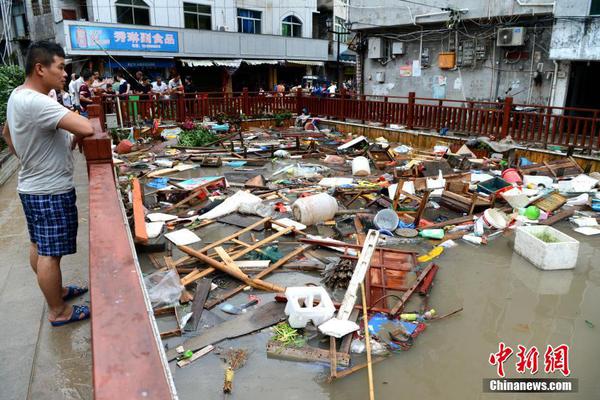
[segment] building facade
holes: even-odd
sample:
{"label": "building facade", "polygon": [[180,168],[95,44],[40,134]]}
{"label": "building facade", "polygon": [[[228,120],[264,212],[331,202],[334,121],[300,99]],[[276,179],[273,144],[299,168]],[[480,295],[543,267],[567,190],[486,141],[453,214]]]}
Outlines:
{"label": "building facade", "polygon": [[600,10],[600,0],[576,0],[565,2],[518,0],[464,0],[454,6],[441,2],[433,6],[388,0],[352,0],[349,6],[349,16],[359,47],[360,80],[365,94],[372,95],[406,96],[410,91],[423,98],[492,101],[511,95],[516,103],[562,106],[572,105],[600,108],[600,102],[591,100],[589,85],[584,91],[576,81],[581,79],[583,69],[590,75],[595,75],[595,61],[600,60],[600,46],[595,39],[600,25],[600,19],[595,16]]}
{"label": "building facade", "polygon": [[[22,40],[24,49],[30,40],[52,38],[64,45],[72,70],[78,72],[85,68],[92,68],[106,75],[113,74],[117,69],[142,70],[152,76],[167,75],[175,68],[195,78],[199,89],[236,91],[248,86],[252,90],[271,90],[280,80],[288,85],[299,84],[305,75],[322,75],[326,64],[331,58],[329,41],[327,37],[320,38],[318,24],[322,18],[315,0],[99,0],[92,1],[72,0],[23,0],[27,14],[24,19],[26,41]],[[44,10],[43,19],[34,15],[38,6]],[[18,36],[14,34],[17,24],[12,24],[13,39]]]}

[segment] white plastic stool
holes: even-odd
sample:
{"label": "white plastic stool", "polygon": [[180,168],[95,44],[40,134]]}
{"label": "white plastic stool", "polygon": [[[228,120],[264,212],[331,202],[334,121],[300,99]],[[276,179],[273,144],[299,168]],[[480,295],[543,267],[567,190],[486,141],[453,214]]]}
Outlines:
{"label": "white plastic stool", "polygon": [[[288,322],[292,328],[304,328],[310,320],[316,326],[317,326],[331,319],[335,311],[334,305],[324,287],[308,286],[301,287],[288,287],[285,292],[286,297],[288,301],[285,310],[285,314],[289,316]],[[318,300],[318,304],[314,305],[314,300]]]}

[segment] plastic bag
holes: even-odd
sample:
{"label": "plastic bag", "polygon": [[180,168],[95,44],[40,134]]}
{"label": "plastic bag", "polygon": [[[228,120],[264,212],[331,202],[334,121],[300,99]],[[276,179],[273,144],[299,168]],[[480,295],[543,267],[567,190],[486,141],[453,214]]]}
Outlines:
{"label": "plastic bag", "polygon": [[184,288],[181,284],[179,275],[176,270],[171,269],[167,271],[158,271],[144,278],[144,282],[153,308],[158,308],[172,305],[178,301]]}

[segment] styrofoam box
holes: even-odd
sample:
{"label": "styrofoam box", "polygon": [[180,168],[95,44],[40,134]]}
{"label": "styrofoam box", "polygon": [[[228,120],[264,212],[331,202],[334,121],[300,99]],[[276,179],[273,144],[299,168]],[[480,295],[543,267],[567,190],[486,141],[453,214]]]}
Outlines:
{"label": "styrofoam box", "polygon": [[[579,247],[579,242],[567,235],[549,226],[524,226],[517,229],[514,249],[516,253],[522,256],[537,267],[543,270],[574,269],[577,261]],[[559,242],[551,243],[546,243],[534,235],[548,234],[557,239]]]}

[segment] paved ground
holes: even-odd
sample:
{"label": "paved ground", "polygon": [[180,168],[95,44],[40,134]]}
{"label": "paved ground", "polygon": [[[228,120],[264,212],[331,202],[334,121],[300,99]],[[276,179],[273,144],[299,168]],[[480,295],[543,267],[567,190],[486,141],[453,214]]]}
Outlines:
{"label": "paved ground", "polygon": [[[44,399],[49,400],[91,399],[91,342],[89,321],[64,327],[52,328],[47,320],[47,310],[43,297],[28,263],[28,235],[22,209],[16,190],[16,174],[0,188],[0,365],[0,400]],[[86,167],[84,157],[77,152],[76,161],[76,187],[78,198],[79,218],[78,253],[63,259],[63,279],[65,283],[87,283],[88,275],[88,195]],[[89,296],[78,299],[77,303],[89,303]]]}

